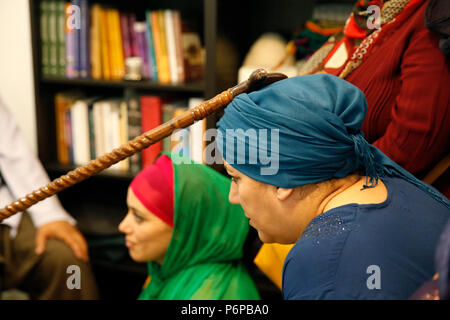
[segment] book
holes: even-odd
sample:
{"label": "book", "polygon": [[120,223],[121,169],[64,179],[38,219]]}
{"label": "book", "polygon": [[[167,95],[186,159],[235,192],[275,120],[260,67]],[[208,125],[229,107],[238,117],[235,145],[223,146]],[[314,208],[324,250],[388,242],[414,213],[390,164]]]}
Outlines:
{"label": "book", "polygon": [[57,148],[57,158],[59,163],[63,164],[67,164],[71,163],[69,150],[70,138],[67,127],[67,118],[66,114],[69,112],[70,114],[70,107],[74,104],[76,100],[80,99],[82,95],[78,92],[71,91],[69,92],[60,92],[55,95],[55,109],[56,131],[56,136],[57,140],[56,144]]}
{"label": "book", "polygon": [[49,0],[45,0],[40,2],[40,26],[41,48],[41,68],[42,74],[45,78],[50,75],[50,71],[49,50],[50,46],[48,22],[49,20]]}
{"label": "book", "polygon": [[146,31],[147,49],[149,64],[150,74],[150,78],[151,80],[158,81],[158,73],[155,54],[154,43],[153,34],[151,24],[151,16],[150,11],[146,11]]}
{"label": "book", "polygon": [[151,25],[151,27],[153,38],[153,44],[155,55],[155,59],[157,74],[157,80],[158,82],[162,82],[161,78],[162,76],[162,67],[163,63],[161,43],[161,37],[159,25],[159,17],[157,11],[150,11],[148,15],[150,16],[149,21]]}
{"label": "book", "polygon": [[116,45],[115,30],[114,22],[113,9],[107,7],[105,10],[106,33],[106,37],[109,51],[108,52],[109,57],[110,73],[110,79],[118,79],[118,61]]}
{"label": "book", "polygon": [[[205,163],[205,160],[203,154],[206,147],[205,137],[204,136],[206,129],[206,119],[203,119],[199,121],[190,126],[190,153],[191,159],[199,163]],[[188,104],[190,110],[205,102],[203,98],[190,97]]]}
{"label": "book", "polygon": [[71,122],[72,140],[73,162],[76,165],[83,165],[91,160],[90,147],[89,119],[88,113],[89,113],[89,99],[83,99],[81,100],[77,100],[71,107]]}
{"label": "book", "polygon": [[118,10],[114,9],[112,14],[113,18],[114,32],[115,41],[115,45],[117,64],[117,79],[123,79],[123,78],[125,74],[125,64],[124,60],[123,47],[122,34],[120,24],[120,14]]}
{"label": "book", "polygon": [[[74,1],[72,2],[67,2],[65,11],[66,13],[66,63],[66,76],[69,78],[77,78],[79,75],[79,29],[76,28],[76,10],[73,5],[77,2]],[[52,24],[50,22],[50,29]]]}
{"label": "book", "polygon": [[134,31],[134,24],[136,21],[136,15],[132,13],[131,12],[128,16],[128,21],[130,33],[131,51],[131,56],[134,57],[139,57],[139,51],[136,37],[136,33]]}
{"label": "book", "polygon": [[[128,127],[128,140],[132,140],[140,135],[142,131],[141,126],[140,98],[133,90],[127,89],[124,95],[124,99],[127,105]],[[140,171],[142,167],[142,153],[138,152],[129,158],[130,159],[129,164],[130,171],[136,173]]]}
{"label": "book", "polygon": [[162,61],[160,70],[160,76],[159,78],[161,83],[165,84],[169,84],[171,82],[171,78],[169,60],[168,55],[167,42],[165,26],[164,12],[162,9],[157,11],[158,18],[160,38],[161,48],[161,61]]}
{"label": "book", "polygon": [[143,78],[148,79],[150,78],[150,73],[148,55],[147,51],[146,36],[146,26],[145,22],[135,22],[134,25],[134,31],[137,43],[139,57],[142,59],[142,74]]}
{"label": "book", "polygon": [[48,2],[47,6],[48,18],[47,24],[48,36],[48,51],[49,67],[48,71],[50,76],[58,76],[58,48],[57,25],[57,2],[53,0]]}
{"label": "book", "polygon": [[99,11],[100,39],[101,54],[102,74],[103,79],[108,80],[112,78],[111,75],[110,51],[110,46],[107,27],[106,9],[100,7]]}
{"label": "book", "polygon": [[[159,126],[162,122],[162,101],[160,97],[156,96],[141,96],[140,100],[141,112],[141,125],[142,133],[144,133]],[[162,149],[162,142],[160,141],[147,148],[142,151],[142,167],[144,168],[152,164]]]}
{"label": "book", "polygon": [[65,25],[66,22],[65,17],[65,1],[59,0],[57,3],[57,42],[58,50],[57,48],[58,64],[58,69],[57,73],[59,77],[66,77],[66,47],[65,40],[66,42]]}
{"label": "book", "polygon": [[105,104],[102,100],[94,102],[92,110],[93,126],[92,130],[94,137],[94,147],[96,158],[103,156],[107,152],[105,146],[105,135],[103,127],[104,127],[103,121],[105,120],[103,114],[105,113],[103,110]]}
{"label": "book", "polygon": [[[120,104],[120,112],[119,117],[120,117],[119,121],[120,129],[120,145],[124,145],[124,144],[128,143],[128,134],[129,130],[128,125],[128,107],[127,102],[123,99],[121,99]],[[129,158],[126,158],[120,162],[120,169],[124,171],[129,171],[130,168],[129,163]]]}
{"label": "book", "polygon": [[170,78],[171,83],[175,84],[179,83],[178,74],[178,70],[176,54],[177,54],[175,40],[175,32],[174,27],[173,10],[163,10],[165,30],[167,48],[168,64],[169,64]]}
{"label": "book", "polygon": [[173,13],[174,32],[175,38],[176,53],[177,65],[177,69],[178,79],[180,83],[184,83],[185,81],[185,75],[183,54],[182,31],[182,23],[181,14],[178,10],[174,10]]}
{"label": "book", "polygon": [[88,78],[90,75],[90,66],[89,43],[89,13],[88,0],[79,0],[81,20],[81,23],[79,33],[79,78]]}
{"label": "book", "polygon": [[102,59],[101,36],[100,28],[101,21],[100,19],[101,9],[100,5],[94,4],[91,8],[90,38],[90,50],[91,72],[91,77],[98,80],[102,78]]}
{"label": "book", "polygon": [[122,43],[124,60],[128,58],[133,56],[132,54],[131,35],[129,25],[128,13],[120,12],[120,23],[122,39]]}

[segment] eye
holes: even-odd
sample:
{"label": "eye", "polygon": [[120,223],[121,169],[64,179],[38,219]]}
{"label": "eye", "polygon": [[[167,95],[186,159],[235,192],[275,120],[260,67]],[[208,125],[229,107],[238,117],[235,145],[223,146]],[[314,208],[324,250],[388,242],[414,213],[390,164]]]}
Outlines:
{"label": "eye", "polygon": [[144,220],[144,218],[135,211],[133,209],[132,213],[136,222],[139,223],[143,222]]}

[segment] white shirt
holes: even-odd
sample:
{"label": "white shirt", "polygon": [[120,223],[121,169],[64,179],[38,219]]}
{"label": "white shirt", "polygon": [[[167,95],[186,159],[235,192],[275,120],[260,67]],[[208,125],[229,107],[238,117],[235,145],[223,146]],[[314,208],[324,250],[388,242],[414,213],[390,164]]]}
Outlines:
{"label": "white shirt", "polygon": [[[50,182],[49,178],[39,160],[30,149],[26,140],[16,123],[14,118],[3,104],[0,98],[0,171],[4,181],[0,181],[0,208],[3,208],[18,199],[44,186]],[[36,228],[53,221],[64,220],[75,226],[76,222],[64,209],[56,196],[52,196],[34,205],[27,210]],[[22,213],[17,213],[0,222],[11,227],[10,235],[13,239],[16,236]]]}

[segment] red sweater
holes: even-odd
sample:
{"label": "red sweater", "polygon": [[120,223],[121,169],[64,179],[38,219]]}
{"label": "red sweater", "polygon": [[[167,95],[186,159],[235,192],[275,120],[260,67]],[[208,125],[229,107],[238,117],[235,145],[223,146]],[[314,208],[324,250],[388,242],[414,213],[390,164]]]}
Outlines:
{"label": "red sweater", "polygon": [[[421,178],[450,151],[450,112],[449,108],[450,94],[450,81],[449,62],[438,47],[439,36],[426,28],[424,24],[427,0],[406,9],[400,15],[405,14],[406,19],[392,33],[375,43],[372,51],[363,63],[345,79],[357,86],[365,93],[368,104],[368,112],[362,128],[367,140],[404,168]],[[447,180],[439,189],[449,197],[450,181]]]}

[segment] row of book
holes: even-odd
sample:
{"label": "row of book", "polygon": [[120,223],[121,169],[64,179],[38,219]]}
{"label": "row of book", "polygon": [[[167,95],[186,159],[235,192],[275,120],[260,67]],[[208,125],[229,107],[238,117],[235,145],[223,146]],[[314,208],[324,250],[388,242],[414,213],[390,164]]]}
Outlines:
{"label": "row of book", "polygon": [[180,12],[176,10],[146,10],[144,21],[137,21],[136,13],[121,12],[116,8],[99,4],[91,4],[86,0],[73,0],[68,2],[61,0],[42,0],[40,6],[40,15],[41,55],[42,73],[44,77],[86,78],[112,80],[122,80],[126,73],[126,63],[128,58],[135,57],[140,57],[142,78],[165,84],[174,84],[201,79],[204,72],[204,52],[199,34],[190,30],[183,24]]}
{"label": "row of book", "polygon": [[[56,134],[57,140],[57,154],[59,163],[66,164],[82,165],[107,153],[144,133],[200,104],[203,100],[199,98],[194,98],[179,100],[157,96],[141,95],[126,93],[124,97],[105,98],[99,97],[86,97],[78,92],[59,92],[55,96]],[[153,163],[158,154],[162,151],[176,153],[190,158],[200,163],[204,163],[203,154],[205,147],[203,136],[206,129],[206,121],[202,120],[187,128],[179,130],[163,140],[147,148],[131,157],[116,164],[112,168],[118,170],[136,172]]]}

